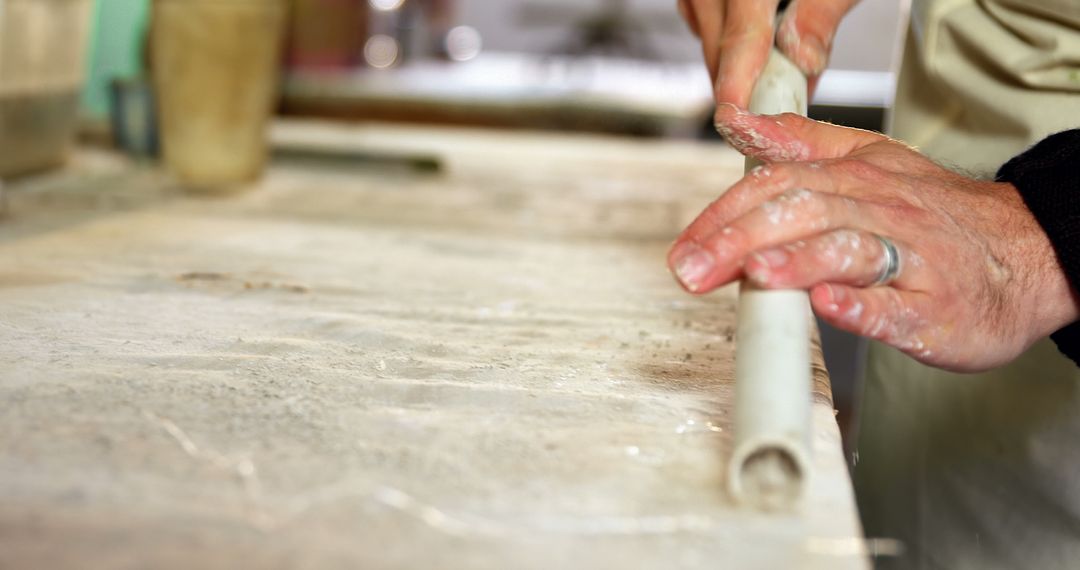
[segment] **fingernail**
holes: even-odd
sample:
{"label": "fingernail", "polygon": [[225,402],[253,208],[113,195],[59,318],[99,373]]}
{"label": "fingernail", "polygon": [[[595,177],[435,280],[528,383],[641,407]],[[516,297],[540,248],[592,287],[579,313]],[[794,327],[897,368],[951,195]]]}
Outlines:
{"label": "fingernail", "polygon": [[824,284],[821,289],[823,297],[821,300],[824,304],[827,311],[834,314],[839,312],[839,307],[837,303],[836,294],[837,292],[835,288],[828,284]]}
{"label": "fingernail", "polygon": [[702,288],[704,280],[715,268],[715,260],[711,254],[693,242],[683,242],[677,246],[672,256],[675,277],[690,291],[695,292]]}
{"label": "fingernail", "polygon": [[827,53],[825,48],[820,39],[814,36],[803,36],[799,50],[799,62],[797,62],[800,68],[809,75],[813,76],[820,75],[824,70],[827,64]]}
{"label": "fingernail", "polygon": [[844,302],[848,299],[848,295],[846,291],[842,289],[837,288],[830,285],[829,287],[830,295],[836,305]]}
{"label": "fingernail", "polygon": [[728,137],[731,130],[729,126],[724,122],[720,120],[720,115],[737,114],[739,111],[738,107],[730,103],[719,103],[717,107],[717,111],[714,117],[714,127],[716,131],[726,138]]}

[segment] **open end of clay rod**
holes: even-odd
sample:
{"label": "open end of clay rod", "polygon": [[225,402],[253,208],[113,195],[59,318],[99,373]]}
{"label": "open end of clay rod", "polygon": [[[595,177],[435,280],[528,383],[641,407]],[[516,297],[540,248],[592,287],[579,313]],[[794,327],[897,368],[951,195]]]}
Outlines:
{"label": "open end of clay rod", "polygon": [[777,445],[765,445],[759,447],[733,465],[730,484],[732,494],[739,503],[761,511],[778,512],[794,510],[799,503],[805,491],[807,476],[807,470],[800,453],[786,447]]}

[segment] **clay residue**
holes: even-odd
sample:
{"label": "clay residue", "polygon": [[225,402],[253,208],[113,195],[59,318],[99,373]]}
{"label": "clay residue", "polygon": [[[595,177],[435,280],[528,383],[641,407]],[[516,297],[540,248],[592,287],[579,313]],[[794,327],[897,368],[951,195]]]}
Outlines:
{"label": "clay residue", "polygon": [[808,160],[810,152],[806,144],[786,133],[780,132],[784,128],[782,124],[772,123],[768,132],[761,130],[762,117],[740,110],[732,115],[728,121],[715,123],[717,131],[740,153],[758,158],[770,162],[790,162]]}

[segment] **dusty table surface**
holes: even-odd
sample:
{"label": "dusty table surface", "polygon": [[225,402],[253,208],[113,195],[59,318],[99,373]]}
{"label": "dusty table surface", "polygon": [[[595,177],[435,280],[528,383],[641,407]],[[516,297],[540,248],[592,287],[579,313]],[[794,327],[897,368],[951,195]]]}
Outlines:
{"label": "dusty table surface", "polygon": [[732,433],[734,290],[694,299],[680,291],[664,269],[664,252],[678,229],[741,173],[741,158],[723,147],[586,137],[374,126],[344,127],[293,124],[277,127],[276,139],[310,144],[438,154],[445,164],[439,173],[278,163],[254,191],[217,200],[185,197],[154,171],[85,152],[65,171],[6,187],[8,211],[0,227],[0,567],[687,568],[867,568],[861,534],[823,368],[815,371],[813,445],[815,471],[805,505],[797,513],[762,515],[736,509],[724,491],[724,468]]}

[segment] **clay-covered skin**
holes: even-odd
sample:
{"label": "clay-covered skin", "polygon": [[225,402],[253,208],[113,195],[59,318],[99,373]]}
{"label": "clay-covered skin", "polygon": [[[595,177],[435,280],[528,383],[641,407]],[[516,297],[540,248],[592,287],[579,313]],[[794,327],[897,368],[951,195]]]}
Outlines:
{"label": "clay-covered skin", "polygon": [[[973,180],[940,167],[908,146],[879,134],[812,121],[796,115],[760,116],[723,104],[717,117],[736,134],[727,138],[740,152],[767,162],[741,179],[711,205],[678,237],[669,255],[669,266],[685,289],[701,295],[744,276],[764,288],[808,289],[815,313],[836,327],[892,345],[926,364],[956,371],[980,371],[1007,363],[1040,338],[1077,319],[1078,306],[1049,241],[1012,184]],[[899,277],[888,286],[872,287],[886,261],[883,246],[874,234],[887,237],[897,245],[901,266]]]}
{"label": "clay-covered skin", "polygon": [[811,94],[827,64],[835,32],[841,20],[859,0],[795,0],[787,9],[774,30],[778,0],[679,0],[679,10],[689,27],[701,40],[705,61],[714,83],[717,102],[734,104],[740,108],[747,108],[751,92],[768,58],[769,52],[774,43],[808,76]]}

